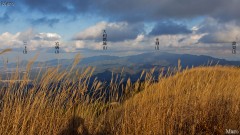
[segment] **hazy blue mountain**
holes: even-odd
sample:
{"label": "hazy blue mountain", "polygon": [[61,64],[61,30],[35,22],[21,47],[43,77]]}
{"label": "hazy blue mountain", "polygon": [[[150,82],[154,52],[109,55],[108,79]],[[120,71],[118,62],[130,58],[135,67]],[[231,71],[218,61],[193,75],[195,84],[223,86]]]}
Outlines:
{"label": "hazy blue mountain", "polygon": [[104,69],[119,68],[123,67],[131,69],[137,71],[135,70],[139,70],[146,69],[156,67],[174,67],[178,65],[178,60],[181,60],[181,63],[182,67],[192,66],[209,65],[217,65],[215,64],[224,65],[228,65],[239,66],[240,62],[238,61],[229,61],[222,59],[214,58],[209,56],[199,55],[201,56],[186,54],[181,54],[161,53],[155,52],[153,53],[147,53],[136,55],[122,57],[108,56],[99,56],[87,58],[83,59],[79,64],[79,66],[94,66],[98,68]]}
{"label": "hazy blue mountain", "polygon": [[[110,81],[111,75],[112,77],[112,72],[116,75],[120,75],[121,72],[124,66],[124,73],[123,75],[125,79],[129,77],[133,80],[133,81],[138,79],[140,77],[142,70],[149,70],[155,67],[156,68],[158,69],[163,68],[168,69],[166,68],[171,67],[173,68],[178,66],[178,60],[181,60],[181,65],[183,68],[195,66],[194,67],[205,65],[209,66],[213,66],[217,64],[219,65],[223,65],[240,66],[240,62],[238,61],[229,61],[222,59],[215,58],[208,56],[201,55],[197,56],[198,55],[183,54],[179,54],[163,53],[156,52],[152,53],[147,53],[136,55],[122,57],[108,56],[107,55],[101,56],[97,56],[83,59],[78,65],[79,67],[86,66],[91,66],[96,67],[96,71],[94,75],[94,77],[98,77],[99,80],[104,81]],[[159,74],[157,72],[153,74],[156,76]]]}
{"label": "hazy blue mountain", "polygon": [[105,61],[112,60],[116,60],[120,58],[121,57],[114,56],[104,55],[100,55],[102,56],[97,56],[89,57],[82,59],[80,63],[83,64],[87,64],[97,62]]}
{"label": "hazy blue mountain", "polygon": [[[178,67],[178,60],[181,60],[181,65],[183,68],[195,66],[194,67],[205,65],[223,65],[240,66],[240,61],[229,61],[222,59],[215,58],[208,56],[201,55],[179,54],[175,54],[159,52],[153,52],[151,53],[145,53],[137,55],[121,57],[104,55],[85,58],[81,59],[80,63],[76,66],[79,68],[91,66],[96,68],[94,75],[94,77],[98,77],[101,81],[109,81],[112,75],[112,71],[116,75],[120,75],[124,67],[124,73],[123,75],[125,79],[129,77],[135,81],[141,74],[142,70],[149,70],[155,67],[158,69],[163,68],[167,69],[169,67]],[[60,60],[54,60],[43,62],[35,62],[32,67],[34,68],[39,66],[43,64],[49,66],[55,66],[59,64],[64,68],[71,66],[73,62],[73,59],[69,60],[70,59],[62,59]],[[17,63],[8,64],[8,68],[15,68]],[[22,61],[21,66],[19,67],[24,67],[28,61]],[[156,72],[155,75],[159,75]]]}

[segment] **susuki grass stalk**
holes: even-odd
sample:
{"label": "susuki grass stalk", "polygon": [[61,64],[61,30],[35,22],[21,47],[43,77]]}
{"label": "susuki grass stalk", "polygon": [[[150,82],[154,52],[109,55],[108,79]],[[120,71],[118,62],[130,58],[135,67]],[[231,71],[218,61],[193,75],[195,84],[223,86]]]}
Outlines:
{"label": "susuki grass stalk", "polygon": [[[134,84],[129,77],[125,86],[123,83],[122,72],[120,76],[112,77],[111,83],[107,85],[97,79],[93,80],[91,87],[90,84],[91,78],[95,68],[90,67],[83,69],[76,68],[81,56],[78,55],[70,68],[65,70],[60,70],[60,65],[56,68],[39,69],[36,77],[31,76],[31,66],[35,59],[28,64],[26,74],[21,74],[18,70],[9,77],[13,80],[20,79],[22,81],[2,83],[0,89],[0,134],[4,135],[7,134],[27,134],[70,134],[75,131],[81,134],[123,134],[121,135],[133,134],[224,134],[225,129],[236,129],[240,130],[240,98],[240,69],[233,67],[223,67],[219,66],[211,67],[201,67],[183,70],[179,60],[177,68],[161,69],[158,77],[154,78],[155,69],[148,71],[143,71],[140,78]],[[1,51],[0,55],[5,53],[9,51]],[[121,93],[119,95],[119,89],[121,89]],[[145,81],[141,81],[143,77]],[[166,69],[169,72],[165,73]]]}

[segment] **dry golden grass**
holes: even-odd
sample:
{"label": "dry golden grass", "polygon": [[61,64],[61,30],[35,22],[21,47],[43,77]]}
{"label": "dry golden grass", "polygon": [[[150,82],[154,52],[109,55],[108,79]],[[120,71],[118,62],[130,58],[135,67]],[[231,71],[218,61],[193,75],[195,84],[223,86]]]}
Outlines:
{"label": "dry golden grass", "polygon": [[11,52],[13,50],[11,49],[6,49],[2,51],[1,50],[0,55],[4,54],[8,52]]}
{"label": "dry golden grass", "polygon": [[171,77],[167,78],[162,78],[160,82],[149,86],[140,93],[127,101],[123,106],[121,120],[119,124],[121,128],[117,128],[115,132],[122,134],[177,134],[224,134],[226,129],[231,129],[240,130],[240,68],[224,67],[217,66],[215,67],[202,67],[186,70]]}
{"label": "dry golden grass", "polygon": [[[22,79],[24,81],[3,83],[0,86],[0,134],[5,135],[9,134],[14,135],[26,135],[39,134],[43,135],[50,134],[114,134],[122,135],[135,134],[161,134],[165,135],[178,134],[223,134],[226,129],[236,129],[240,130],[240,69],[232,67],[223,67],[219,66],[211,67],[201,67],[180,71],[180,66],[174,71],[174,75],[168,74],[168,77],[163,75],[159,76],[159,82],[153,82],[152,74],[154,69],[149,72],[146,77],[144,83],[137,82],[132,84],[129,78],[126,86],[116,83],[113,77],[109,87],[104,87],[105,84],[96,80],[90,88],[89,81],[94,69],[90,68],[82,70],[74,70],[77,62],[80,56],[77,56],[76,60],[70,70],[61,71],[55,68],[49,68],[45,71],[41,70],[32,82],[33,86],[28,86],[30,76],[29,71],[21,77],[17,70],[10,75],[10,80]],[[123,96],[120,97],[118,93],[119,88],[123,89]],[[107,95],[110,95],[109,99],[103,98]],[[27,68],[30,71],[31,61]],[[94,91],[89,95],[89,90]]]}

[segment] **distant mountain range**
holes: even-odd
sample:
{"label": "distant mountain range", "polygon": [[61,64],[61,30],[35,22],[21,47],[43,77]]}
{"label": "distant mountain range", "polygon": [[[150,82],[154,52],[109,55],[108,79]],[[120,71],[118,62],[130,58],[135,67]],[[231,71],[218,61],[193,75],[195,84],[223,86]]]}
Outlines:
{"label": "distant mountain range", "polygon": [[188,67],[205,65],[210,65],[208,64],[214,65],[218,64],[219,65],[227,65],[238,66],[240,65],[240,61],[228,61],[224,59],[213,58],[213,57],[201,55],[200,56],[187,54],[180,54],[162,53],[155,52],[151,53],[145,53],[137,55],[127,56],[123,57],[109,56],[104,55],[102,56],[98,56],[86,58],[82,60],[79,64],[79,66],[93,66],[101,69],[105,69],[122,68],[122,67],[131,69],[136,72],[140,70],[141,71],[144,69],[150,69],[154,67],[176,67],[178,64],[178,60],[181,60],[181,66],[184,68],[188,66]]}
{"label": "distant mountain range", "polygon": [[[181,64],[182,68],[190,67],[194,66],[195,67],[205,65],[209,66],[218,64],[219,65],[240,66],[240,61],[228,61],[224,59],[220,59],[202,55],[179,54],[175,54],[160,52],[153,52],[151,53],[145,53],[137,55],[127,56],[121,57],[104,55],[85,58],[81,59],[80,63],[76,66],[81,68],[91,66],[96,68],[94,75],[94,77],[98,77],[99,80],[106,81],[111,81],[109,80],[112,76],[112,71],[116,75],[121,73],[121,72],[124,67],[124,77],[126,78],[130,77],[133,81],[140,77],[142,70],[149,70],[153,68],[160,69],[160,68],[177,67],[178,65],[178,60],[181,60]],[[73,59],[69,60],[70,59],[63,59],[59,60],[53,60],[45,62],[35,62],[32,67],[35,68],[42,64],[49,66],[55,66],[61,64],[63,69],[64,68],[69,66],[73,63]],[[8,69],[12,68],[12,69],[16,68],[16,63],[12,63],[8,64]],[[22,61],[19,67],[25,67],[28,61]],[[3,65],[1,62],[0,65],[3,69]]]}
{"label": "distant mountain range", "polygon": [[[112,72],[116,75],[120,75],[121,72],[124,67],[124,75],[125,79],[129,78],[130,77],[133,81],[137,80],[140,76],[142,71],[145,70],[147,71],[153,68],[160,69],[164,67],[166,71],[168,67],[173,68],[178,66],[178,60],[181,60],[181,65],[183,69],[187,67],[194,67],[206,65],[205,66],[223,65],[236,66],[240,66],[240,61],[228,61],[224,59],[213,58],[213,57],[201,55],[200,56],[187,54],[179,54],[163,53],[156,52],[152,53],[147,53],[136,55],[122,57],[110,56],[102,55],[104,56],[98,56],[86,58],[81,61],[78,66],[91,66],[96,67],[96,71],[94,76],[103,81],[111,81],[108,79],[112,77]],[[156,72],[155,73],[155,77],[156,76],[160,75]]]}

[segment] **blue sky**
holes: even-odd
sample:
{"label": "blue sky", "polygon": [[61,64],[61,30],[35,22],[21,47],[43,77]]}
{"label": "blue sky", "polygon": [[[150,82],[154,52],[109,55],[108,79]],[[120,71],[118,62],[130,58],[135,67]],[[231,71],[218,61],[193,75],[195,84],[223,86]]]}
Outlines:
{"label": "blue sky", "polygon": [[[76,53],[80,53],[85,57],[104,54],[121,56],[141,53],[145,52],[154,51],[154,42],[156,38],[160,38],[160,50],[175,53],[187,53],[201,55],[208,55],[221,58],[239,60],[240,55],[231,55],[231,42],[240,37],[240,18],[238,5],[240,5],[240,0],[203,0],[199,1],[193,0],[104,0],[72,0],[68,1],[62,0],[54,0],[50,1],[46,0],[20,0],[16,1],[5,1],[12,2],[13,5],[5,6],[2,0],[0,7],[0,49],[12,48],[13,52],[4,56],[14,59],[18,56],[24,58],[29,58],[39,52],[43,55],[38,60],[43,60],[55,58],[54,51],[54,43],[59,40],[61,49],[61,57],[66,58],[72,58]],[[106,53],[102,51],[102,47],[101,36],[104,29],[108,32],[108,43],[109,49]],[[21,55],[23,49],[23,40],[28,42],[29,55]]]}

